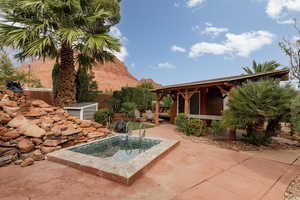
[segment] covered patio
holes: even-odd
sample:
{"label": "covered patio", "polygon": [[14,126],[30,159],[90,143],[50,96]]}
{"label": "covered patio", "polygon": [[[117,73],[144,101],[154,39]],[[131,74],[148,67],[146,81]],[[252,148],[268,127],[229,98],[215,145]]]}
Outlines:
{"label": "covered patio", "polygon": [[155,121],[157,125],[159,124],[160,102],[164,96],[169,95],[173,98],[173,105],[171,106],[170,119],[173,124],[178,113],[184,113],[188,116],[193,118],[197,118],[205,120],[221,120],[223,111],[226,107],[227,102],[229,93],[235,88],[243,83],[247,81],[256,81],[260,79],[266,78],[270,78],[277,79],[281,81],[285,81],[289,80],[288,74],[290,70],[286,69],[272,71],[260,73],[245,75],[241,75],[214,79],[194,82],[172,85],[166,86],[153,90],[156,94]]}

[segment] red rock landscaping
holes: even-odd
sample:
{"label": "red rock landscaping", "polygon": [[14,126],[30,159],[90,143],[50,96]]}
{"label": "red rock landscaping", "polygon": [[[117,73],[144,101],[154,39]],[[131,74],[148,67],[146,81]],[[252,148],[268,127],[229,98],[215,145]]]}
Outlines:
{"label": "red rock landscaping", "polygon": [[62,148],[71,146],[105,137],[110,134],[109,130],[105,128],[100,124],[92,121],[84,120],[80,120],[70,115],[61,108],[51,106],[41,100],[29,100],[22,94],[16,94],[8,90],[4,90],[0,95],[0,167],[12,163],[25,167],[31,165],[36,161],[44,160],[46,154]]}

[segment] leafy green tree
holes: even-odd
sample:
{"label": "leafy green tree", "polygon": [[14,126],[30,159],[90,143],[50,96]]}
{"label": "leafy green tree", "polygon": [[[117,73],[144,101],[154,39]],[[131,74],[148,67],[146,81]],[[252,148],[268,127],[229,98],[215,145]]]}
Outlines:
{"label": "leafy green tree", "polygon": [[169,95],[165,95],[167,96],[164,96],[161,102],[163,106],[170,108],[172,106],[173,102],[173,100],[171,96]]}
{"label": "leafy green tree", "polygon": [[58,90],[60,89],[58,89],[60,84],[59,83],[59,75],[60,65],[61,64],[58,63],[54,64],[54,66],[52,72],[52,84],[53,98],[56,99],[58,94]]}
{"label": "leafy green tree", "polygon": [[291,117],[292,131],[295,132],[300,133],[300,96],[299,94],[292,100],[291,107]]}
{"label": "leafy green tree", "polygon": [[150,89],[148,90],[154,89],[154,87],[152,83],[146,82],[144,82],[139,85],[137,86],[141,88]]}
{"label": "leafy green tree", "polygon": [[39,79],[32,78],[30,73],[28,73],[18,70],[15,69],[12,62],[6,52],[2,51],[0,51],[0,86],[5,86],[7,81],[18,81],[22,84],[28,86],[26,87],[31,87],[38,88],[42,87],[42,85]]}
{"label": "leafy green tree", "polygon": [[[249,136],[257,133],[262,134],[267,138],[275,134],[279,124],[279,122],[289,120],[290,114],[290,109],[291,99],[295,96],[295,92],[289,85],[282,87],[280,86],[279,81],[271,80],[262,80],[258,82],[248,82],[237,88],[231,92],[228,103],[228,109],[224,111],[223,120],[223,125],[230,128],[235,128],[246,129]],[[264,127],[264,123],[267,122],[267,127],[265,131]]]}
{"label": "leafy green tree", "polygon": [[120,20],[120,9],[119,0],[0,0],[0,12],[3,19],[0,25],[0,45],[20,50],[16,57],[22,60],[28,57],[48,57],[55,58],[60,68],[58,76],[59,84],[56,100],[56,104],[62,106],[70,104],[75,102],[75,63],[84,66],[86,61],[93,62],[97,61],[102,62],[109,60],[113,60],[112,52],[120,50],[120,44],[119,40],[114,38],[109,35],[110,27],[116,25]]}
{"label": "leafy green tree", "polygon": [[275,61],[271,61],[260,64],[257,64],[255,60],[253,60],[253,62],[252,67],[243,67],[243,70],[248,74],[252,74],[271,71],[278,69],[277,68],[281,65]]}
{"label": "leafy green tree", "polygon": [[78,70],[76,76],[76,98],[77,102],[86,102],[95,101],[96,98],[98,93],[98,89],[96,81],[94,80],[94,76],[93,72],[89,72],[86,68],[81,66]]}
{"label": "leafy green tree", "polygon": [[136,104],[137,108],[138,109],[142,111],[149,109],[151,109],[152,103],[154,99],[154,94],[148,89],[143,88],[139,87],[125,87],[120,90],[122,91],[115,91],[113,94],[113,98],[108,102],[112,105],[114,112],[120,112],[121,106],[123,103],[128,102],[132,102]]}

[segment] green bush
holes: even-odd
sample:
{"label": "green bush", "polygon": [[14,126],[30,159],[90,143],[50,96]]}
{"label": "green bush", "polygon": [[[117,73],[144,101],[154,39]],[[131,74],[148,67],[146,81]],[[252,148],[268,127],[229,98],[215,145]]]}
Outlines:
{"label": "green bush", "polygon": [[248,143],[253,144],[258,146],[265,145],[269,145],[271,142],[271,138],[267,136],[266,136],[262,133],[254,131],[249,134],[245,136],[244,135],[244,140]]}
{"label": "green bush", "polygon": [[137,109],[137,105],[134,103],[130,102],[126,102],[122,104],[121,109],[121,113],[122,113],[128,116],[128,117],[132,117],[131,118],[135,116],[135,110]]}
{"label": "green bush", "polygon": [[97,111],[94,114],[94,120],[97,122],[102,124],[106,126],[106,125],[112,121],[114,114],[113,112],[108,109],[101,109]]}
{"label": "green bush", "polygon": [[199,136],[204,135],[206,130],[206,122],[202,120],[198,119],[192,118],[189,119],[185,114],[181,113],[179,114],[178,114],[175,120],[175,123],[177,127],[177,130],[184,132],[186,135],[190,135]]}
{"label": "green bush", "polygon": [[292,131],[295,132],[300,133],[300,95],[296,96],[292,101],[291,106],[291,117]]}
{"label": "green bush", "polygon": [[95,101],[99,92],[98,91],[98,87],[96,82],[94,79],[94,74],[92,71],[88,71],[86,67],[80,66],[77,72],[75,81],[76,87],[76,101],[79,102],[88,102]]}
{"label": "green bush", "polygon": [[206,130],[206,122],[202,120],[193,118],[186,120],[184,124],[183,131],[186,135],[193,135],[198,137],[204,135]]}
{"label": "green bush", "polygon": [[175,125],[176,125],[178,130],[181,131],[182,131],[183,128],[187,120],[188,120],[185,114],[183,113],[179,113],[176,118],[175,121]]}
{"label": "green bush", "polygon": [[[295,92],[289,85],[282,87],[280,86],[279,81],[275,80],[263,80],[256,82],[248,82],[238,87],[230,93],[230,97],[228,103],[228,109],[223,112],[223,120],[222,122],[225,127],[231,128],[235,128],[246,129],[248,134],[255,134],[258,132],[267,137],[270,137],[276,134],[276,132],[278,125],[281,121],[288,121],[290,114],[290,108],[291,100],[295,94]],[[265,122],[267,122],[267,126],[266,130],[262,129]]]}
{"label": "green bush", "polygon": [[217,136],[218,135],[224,131],[224,129],[221,125],[221,122],[218,120],[213,120],[211,123],[211,125],[208,129],[209,133],[213,135],[213,136]]}

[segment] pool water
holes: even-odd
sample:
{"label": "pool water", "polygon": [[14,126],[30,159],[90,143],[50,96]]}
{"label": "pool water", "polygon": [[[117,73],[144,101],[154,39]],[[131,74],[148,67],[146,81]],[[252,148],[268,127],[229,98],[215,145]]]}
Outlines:
{"label": "pool water", "polygon": [[118,162],[125,162],[129,160],[146,151],[152,147],[160,143],[162,141],[155,139],[145,138],[141,138],[134,136],[116,136],[104,140],[98,141],[69,149],[71,151],[103,158],[103,159],[110,160]]}

